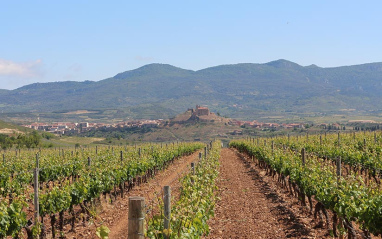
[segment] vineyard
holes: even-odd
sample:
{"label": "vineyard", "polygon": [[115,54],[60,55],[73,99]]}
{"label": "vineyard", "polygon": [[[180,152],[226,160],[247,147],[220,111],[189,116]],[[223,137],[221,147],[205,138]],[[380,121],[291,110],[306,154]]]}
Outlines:
{"label": "vineyard", "polygon": [[[0,238],[127,238],[234,238],[333,238],[380,238],[382,231],[382,188],[381,184],[382,170],[382,133],[362,132],[278,137],[272,138],[248,138],[230,142],[230,148],[221,149],[221,142],[196,143],[147,144],[132,146],[104,146],[77,148],[18,150],[4,151],[0,168]],[[136,210],[129,203],[139,199],[142,207]],[[126,230],[133,225],[137,226],[136,230]]]}
{"label": "vineyard", "polygon": [[179,198],[175,201],[174,205],[171,209],[171,218],[168,219],[169,224],[168,228],[164,228],[165,215],[161,212],[148,220],[148,228],[146,236],[149,238],[199,238],[204,235],[209,233],[209,227],[207,223],[208,219],[214,214],[214,208],[216,201],[215,191],[216,189],[215,180],[218,175],[218,170],[220,154],[220,142],[216,142],[210,146],[210,150],[199,160],[190,173],[180,179],[181,189]]}
{"label": "vineyard", "polygon": [[10,151],[3,154],[3,162],[0,168],[1,203],[0,208],[0,239],[10,236],[14,238],[23,237],[23,233],[29,238],[46,238],[48,233],[53,239],[57,235],[64,236],[64,224],[71,224],[71,231],[75,230],[74,224],[83,221],[83,223],[93,217],[91,208],[95,207],[101,200],[102,195],[112,203],[135,186],[143,183],[160,171],[164,169],[175,160],[203,148],[205,144],[197,143],[174,143],[167,145],[146,145],[123,147],[100,147],[80,149],[55,149],[50,150]]}
{"label": "vineyard", "polygon": [[279,185],[286,189],[300,200],[302,205],[308,205],[315,218],[319,217],[320,225],[332,230],[333,236],[341,236],[346,233],[350,239],[359,236],[370,238],[372,234],[377,236],[382,234],[382,187],[380,182],[382,165],[381,155],[382,151],[381,144],[381,136],[374,133],[354,133],[350,134],[311,135],[292,137],[287,136],[270,139],[250,139],[231,142],[231,146],[248,155],[262,168],[266,170],[268,175],[276,179]]}

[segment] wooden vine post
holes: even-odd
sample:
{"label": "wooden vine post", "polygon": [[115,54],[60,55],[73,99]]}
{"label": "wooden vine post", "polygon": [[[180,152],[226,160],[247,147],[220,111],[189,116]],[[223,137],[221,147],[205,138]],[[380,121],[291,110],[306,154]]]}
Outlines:
{"label": "wooden vine post", "polygon": [[272,141],[271,150],[272,148],[272,154],[274,154],[274,141]]}
{"label": "wooden vine post", "polygon": [[[192,176],[195,175],[195,165],[193,161],[191,164],[191,172]],[[191,183],[194,184],[194,179],[195,178],[191,177]]]}
{"label": "wooden vine post", "polygon": [[129,197],[129,201],[128,222],[128,238],[131,239],[144,239],[144,231],[145,213],[144,209],[145,205],[145,199],[142,197]]}
{"label": "wooden vine post", "polygon": [[121,165],[123,162],[123,151],[121,149],[120,154]]}
{"label": "wooden vine post", "polygon": [[193,161],[191,164],[191,171],[192,175],[195,175],[195,164]]}
{"label": "wooden vine post", "polygon": [[[302,148],[301,151],[301,157],[303,169],[305,167],[306,159],[305,148]],[[305,197],[306,196],[304,192],[303,191],[302,189],[300,193],[299,193],[301,197],[302,205],[305,206],[306,206]]]}
{"label": "wooden vine post", "polygon": [[[39,225],[39,156],[40,155],[36,154],[36,167],[34,170],[34,202],[35,216],[34,214],[35,220],[35,225]],[[37,235],[37,238],[39,238],[39,235]]]}
{"label": "wooden vine post", "polygon": [[[339,187],[340,180],[341,176],[341,156],[339,156],[336,161],[336,167],[337,183],[337,187]],[[339,223],[340,227],[343,228],[343,223],[341,219],[340,218]],[[344,239],[344,235],[340,232],[339,238],[342,239]]]}
{"label": "wooden vine post", "polygon": [[336,164],[337,168],[336,166],[337,170],[336,171],[337,177],[337,185],[339,185],[339,183],[341,175],[341,157],[340,155],[337,159]]}
{"label": "wooden vine post", "polygon": [[338,132],[338,147],[340,147],[340,132]]}
{"label": "wooden vine post", "polygon": [[163,197],[164,203],[164,228],[166,231],[164,234],[164,238],[167,239],[169,238],[169,234],[171,215],[171,191],[170,186],[164,186],[164,199]]}

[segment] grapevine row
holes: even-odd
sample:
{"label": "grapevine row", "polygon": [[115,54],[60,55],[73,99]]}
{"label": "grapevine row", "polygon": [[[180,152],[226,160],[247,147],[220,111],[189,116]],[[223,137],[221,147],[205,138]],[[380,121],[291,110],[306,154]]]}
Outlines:
{"label": "grapevine row", "polygon": [[[58,214],[60,232],[63,228],[64,212],[68,211],[71,216],[72,231],[75,229],[74,225],[75,217],[74,206],[80,206],[83,213],[90,215],[89,207],[100,199],[100,195],[109,194],[111,199],[116,199],[119,191],[122,197],[125,190],[130,190],[133,185],[141,182],[154,175],[156,171],[164,168],[176,158],[193,152],[204,146],[200,143],[180,143],[171,147],[145,146],[137,150],[131,147],[129,151],[122,151],[117,154],[108,149],[100,151],[95,155],[90,152],[83,152],[71,155],[65,155],[67,161],[63,166],[58,163],[64,161],[54,155],[44,154],[41,161],[45,167],[40,172],[41,177],[39,191],[39,205],[41,220],[34,225],[27,221],[25,212],[28,206],[31,207],[33,198],[32,187],[36,187],[32,182],[31,172],[28,170],[23,173],[19,173],[11,177],[5,168],[0,169],[1,175],[7,175],[1,179],[2,191],[0,209],[0,238],[4,238],[9,235],[15,237],[25,228],[30,239],[39,234],[43,238],[46,233],[46,227],[45,218],[49,216],[53,237],[55,233],[56,223]],[[26,166],[31,159],[25,158]],[[56,172],[57,177],[51,176],[52,172]],[[12,167],[12,163],[8,162],[8,166]],[[23,179],[24,175],[29,176]],[[92,155],[92,159],[87,155]]]}
{"label": "grapevine row", "polygon": [[[269,174],[273,176],[277,175],[279,182],[293,194],[297,195],[304,205],[307,196],[310,205],[310,209],[315,211],[315,215],[322,213],[327,216],[326,210],[333,210],[333,230],[336,235],[339,218],[343,223],[350,234],[354,235],[354,228],[351,222],[355,222],[360,225],[364,232],[365,237],[371,233],[378,235],[382,233],[382,192],[378,184],[372,184],[366,185],[361,177],[357,177],[354,173],[342,177],[338,177],[334,166],[317,157],[313,156],[304,162],[301,159],[301,155],[289,150],[285,150],[276,148],[272,149],[271,146],[258,145],[249,141],[233,141],[229,145],[259,160],[259,164],[267,168]],[[312,204],[313,197],[318,202],[314,207]],[[329,224],[327,217],[327,227]]]}
{"label": "grapevine row", "polygon": [[149,238],[164,238],[165,234],[167,238],[199,238],[203,235],[208,235],[209,229],[207,221],[214,213],[214,208],[216,200],[216,179],[218,175],[219,160],[220,156],[221,142],[215,141],[210,149],[207,156],[202,158],[195,166],[195,173],[190,173],[181,179],[181,195],[179,199],[171,209],[170,230],[165,230],[163,227],[163,222],[164,218],[163,214],[155,216],[148,221],[148,228],[146,236]]}

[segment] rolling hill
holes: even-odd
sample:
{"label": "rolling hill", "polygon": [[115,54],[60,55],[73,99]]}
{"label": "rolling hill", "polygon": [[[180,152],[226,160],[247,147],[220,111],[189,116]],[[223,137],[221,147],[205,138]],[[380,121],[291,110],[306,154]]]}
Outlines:
{"label": "rolling hill", "polygon": [[208,105],[211,110],[227,116],[239,118],[253,118],[257,115],[264,114],[276,115],[305,113],[332,114],[341,111],[349,111],[359,114],[379,114],[382,109],[382,63],[377,63],[329,68],[322,68],[314,65],[304,66],[285,60],[278,60],[263,64],[253,64],[249,63],[211,67],[197,71],[186,70],[165,64],[150,64],[137,69],[120,73],[110,78],[99,81],[38,83],[24,86],[14,90],[0,90],[0,109],[4,112],[63,112],[82,109],[94,110],[117,109],[122,113],[123,117],[152,118],[171,117],[197,104]]}

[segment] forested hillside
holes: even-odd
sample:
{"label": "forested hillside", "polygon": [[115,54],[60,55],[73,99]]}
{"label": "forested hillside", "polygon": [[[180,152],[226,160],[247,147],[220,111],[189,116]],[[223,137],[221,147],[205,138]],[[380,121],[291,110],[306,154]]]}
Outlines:
{"label": "forested hillside", "polygon": [[378,63],[330,68],[323,68],[313,65],[304,67],[292,62],[283,59],[263,64],[246,64],[224,65],[209,68],[197,71],[186,70],[165,64],[150,64],[137,69],[120,73],[113,77],[99,81],[38,83],[29,85],[10,91],[0,90],[0,109],[4,112],[61,112],[80,109],[120,109],[126,112],[133,111],[136,116],[143,115],[148,111],[166,116],[172,116],[195,104],[207,105],[214,111],[229,116],[247,117],[255,112],[314,112],[333,113],[350,109],[354,112],[376,112],[382,109],[382,63]]}

